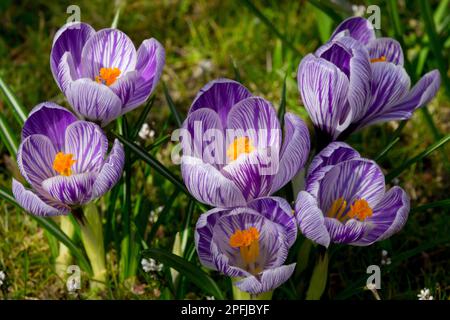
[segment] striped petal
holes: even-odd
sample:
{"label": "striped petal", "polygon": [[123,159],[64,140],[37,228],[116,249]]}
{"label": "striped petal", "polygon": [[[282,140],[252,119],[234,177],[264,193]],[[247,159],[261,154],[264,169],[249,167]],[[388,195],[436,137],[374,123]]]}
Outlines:
{"label": "striped petal", "polygon": [[65,143],[65,153],[69,153],[73,155],[73,159],[77,161],[72,166],[73,173],[99,172],[103,165],[105,156],[108,148],[108,141],[104,133],[99,126],[93,123],[84,121],[77,121],[70,125],[66,130]]}
{"label": "striped petal", "polygon": [[350,17],[342,22],[335,30],[331,37],[331,39],[335,38],[339,34],[344,31],[348,33],[351,37],[359,41],[365,45],[376,38],[373,26],[369,21],[361,17]]}
{"label": "striped petal", "polygon": [[305,191],[301,191],[298,195],[296,201],[295,207],[295,211],[297,222],[302,234],[307,238],[313,241],[326,247],[328,247],[330,243],[330,235],[325,225],[325,221],[323,213],[319,207],[315,198]]}
{"label": "striped petal", "polygon": [[120,99],[111,89],[106,86],[87,79],[79,79],[71,84],[66,92],[67,99],[76,113],[91,121],[98,122],[105,126],[110,122],[120,116],[122,104]]}
{"label": "striped petal", "polygon": [[270,193],[272,194],[281,188],[292,179],[305,164],[308,158],[310,149],[310,140],[308,128],[304,122],[298,117],[290,113],[286,113],[284,119],[284,126],[285,132],[283,145],[280,154],[280,158],[279,169],[274,179]]}
{"label": "striped petal", "polygon": [[341,197],[350,204],[359,199],[363,199],[367,201],[371,208],[374,208],[377,203],[381,200],[385,192],[385,185],[384,176],[381,170],[375,162],[363,159],[356,159],[343,162],[335,166],[328,171],[320,182],[318,197],[318,202],[323,212],[328,212],[333,202]]}
{"label": "striped petal", "polygon": [[325,225],[329,233],[331,240],[331,242],[335,243],[348,244],[352,244],[357,241],[361,239],[364,235],[369,233],[372,228],[372,225],[367,223],[351,219],[344,223],[341,222],[336,219],[325,217]]}
{"label": "striped petal", "polygon": [[252,96],[248,89],[239,83],[235,81],[227,79],[218,79],[210,82],[201,89],[194,100],[189,110],[189,114],[201,108],[208,108],[213,110],[218,114],[223,126],[226,127],[228,114],[233,106],[242,100]]}
{"label": "striped petal", "polygon": [[296,263],[292,263],[292,264],[280,266],[276,268],[266,270],[259,274],[258,277],[252,275],[245,278],[236,282],[235,285],[241,290],[249,293],[255,295],[274,290],[289,279],[292,275],[295,269]]}
{"label": "striped petal", "polygon": [[89,39],[95,34],[95,30],[90,25],[83,23],[71,23],[65,25],[60,29],[59,29],[54,38],[50,56],[50,62],[51,70],[56,81],[62,91],[64,91],[61,83],[59,74],[61,73],[60,66],[61,59],[66,52],[69,52],[76,72],[77,78],[80,74],[80,67],[82,51],[84,46]]}
{"label": "striped petal", "polygon": [[404,190],[399,187],[394,187],[388,191],[374,209],[372,216],[364,221],[371,224],[375,227],[355,244],[365,246],[388,238],[402,229],[406,222],[408,217],[410,206],[410,199]]}
{"label": "striped petal", "polygon": [[57,174],[53,167],[53,162],[57,152],[52,143],[48,137],[40,134],[35,134],[26,137],[20,145],[17,155],[18,166],[21,173],[30,184],[35,188],[39,190],[43,180],[44,180]]}
{"label": "striped petal", "polygon": [[217,169],[197,158],[187,156],[183,156],[181,160],[181,172],[186,186],[191,194],[199,201],[215,207],[232,207],[241,205],[245,205],[246,201],[243,196],[241,191],[236,186],[233,182],[221,174]]}
{"label": "striped petal", "polygon": [[404,60],[403,52],[399,42],[394,39],[390,38],[379,38],[373,40],[368,43],[367,47],[369,54],[370,59],[379,59],[382,57],[386,57],[386,62],[390,62],[399,65],[403,66]]}
{"label": "striped petal", "polygon": [[160,79],[165,62],[165,51],[162,45],[155,39],[151,38],[143,41],[137,52],[137,62],[136,67],[137,75],[132,94],[129,95],[127,100],[123,99],[122,100],[124,104],[123,114],[130,111],[145,102],[152,93]]}
{"label": "striped petal", "polygon": [[51,206],[46,203],[37,195],[32,191],[28,190],[19,182],[13,178],[12,187],[12,191],[15,198],[19,205],[26,211],[36,216],[48,216],[67,215],[70,211],[66,208],[56,208]]}
{"label": "striped petal", "polygon": [[312,121],[317,128],[334,140],[348,126],[351,119],[351,113],[349,109],[347,98],[349,87],[349,81],[346,75],[332,63],[321,58],[317,58],[310,54],[305,57],[300,63],[297,76],[299,89],[304,104]]}
{"label": "striped petal", "polygon": [[293,214],[292,209],[288,202],[284,199],[279,197],[266,197],[264,198],[259,198],[250,202],[247,206],[253,209],[257,212],[262,215],[266,218],[282,227],[286,236],[287,244],[288,247],[291,247],[294,243],[297,237],[297,225]]}
{"label": "striped petal", "polygon": [[97,198],[101,196],[111,189],[120,179],[122,175],[125,160],[125,156],[123,147],[121,143],[116,139],[114,143],[113,147],[100,172],[94,184],[93,189],[93,198]]}
{"label": "striped petal", "polygon": [[58,66],[58,71],[55,77],[59,87],[64,94],[72,82],[79,78],[75,63],[74,63],[72,55],[70,52],[66,52],[62,57]]}
{"label": "striped petal", "polygon": [[[282,134],[278,118],[274,108],[269,102],[262,98],[258,97],[249,97],[237,103],[229,112],[227,122],[227,129],[233,129],[238,138],[240,136],[244,135],[249,137],[252,143],[255,147],[262,148],[272,147],[276,153],[280,151]],[[236,137],[232,137],[231,141],[227,141],[228,146]]]}
{"label": "striped petal", "polygon": [[69,176],[56,176],[43,181],[42,186],[51,196],[64,204],[71,206],[78,205],[82,205],[88,203],[92,198],[93,185],[96,179],[97,173],[83,173]]}
{"label": "striped petal", "polygon": [[99,31],[86,42],[82,52],[82,76],[95,80],[96,75],[97,77],[101,68],[117,68],[121,71],[121,75],[125,75],[127,72],[135,70],[137,55],[134,45],[127,35],[121,31],[116,29],[104,29]]}
{"label": "striped petal", "polygon": [[52,102],[45,102],[38,105],[33,108],[24,124],[22,131],[22,140],[26,139],[29,136],[36,134],[41,134],[47,136],[57,151],[63,150],[64,146],[64,133],[67,127],[77,119],[70,111]]}

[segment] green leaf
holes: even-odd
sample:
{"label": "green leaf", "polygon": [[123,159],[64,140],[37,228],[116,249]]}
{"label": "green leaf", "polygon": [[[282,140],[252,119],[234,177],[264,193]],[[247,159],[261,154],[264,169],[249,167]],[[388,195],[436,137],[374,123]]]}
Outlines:
{"label": "green leaf", "polygon": [[182,128],[182,119],[171,97],[165,82],[163,82],[163,88],[166,100],[169,107],[174,117],[178,127]]}
{"label": "green leaf", "polygon": [[389,182],[394,178],[401,174],[403,171],[415,163],[421,160],[429,155],[436,150],[437,150],[442,147],[449,141],[450,141],[450,134],[449,134],[438,141],[429,147],[421,153],[405,162],[405,163],[394,169],[386,175],[386,181]]}
{"label": "green leaf", "polygon": [[327,250],[325,253],[321,254],[317,257],[317,261],[312,274],[309,287],[306,296],[306,300],[320,300],[321,297],[325,289],[328,278],[328,266],[329,260]]}
{"label": "green leaf", "polygon": [[280,122],[282,129],[284,126],[283,127],[284,120],[284,116],[286,112],[286,84],[287,74],[286,74],[283,81],[283,84],[281,96],[280,105],[278,109],[278,118]]}
{"label": "green leaf", "polygon": [[184,193],[190,196],[190,194],[186,188],[181,180],[177,177],[167,168],[164,165],[138,145],[113,132],[114,135],[127,147],[140,158],[147,163],[153,168],[160,174],[167,179]]}
{"label": "green leaf", "polygon": [[421,212],[429,209],[438,208],[450,208],[450,199],[444,199],[446,200],[442,200],[426,204],[416,207],[411,209],[410,213],[412,213]]}
{"label": "green leaf", "polygon": [[160,249],[149,249],[142,252],[142,256],[152,258],[162,263],[167,267],[173,268],[206,293],[212,295],[216,298],[222,300],[224,299],[224,295],[214,280],[197,266],[191,263],[184,259],[173,254]]}
{"label": "green leaf", "polygon": [[7,104],[9,105],[19,125],[23,125],[27,117],[28,112],[25,109],[20,102],[19,102],[14,94],[0,76],[0,88],[4,95],[6,99]]}
{"label": "green leaf", "polygon": [[309,0],[309,3],[313,5],[315,7],[320,10],[332,19],[335,21],[333,22],[339,23],[342,21],[342,17],[341,15],[337,13],[337,11],[335,7],[331,7],[326,4],[328,3],[325,3],[319,0]]}
{"label": "green leaf", "polygon": [[19,145],[16,138],[13,133],[8,124],[8,122],[3,115],[4,114],[0,114],[0,138],[3,143],[4,143],[10,154],[13,158],[15,158],[17,153],[18,147]]}
{"label": "green leaf", "polygon": [[135,140],[138,135],[141,128],[148,116],[148,115],[154,104],[155,98],[155,96],[152,96],[145,106],[140,115],[134,127],[134,129],[130,136],[133,141]]}
{"label": "green leaf", "polygon": [[[78,248],[74,242],[68,237],[51,218],[45,218],[32,215],[28,215],[33,219],[43,228],[48,232],[53,235],[56,239],[64,244],[72,252],[73,256],[77,258],[78,262],[83,269],[91,275],[92,275],[92,271],[90,265],[88,261],[82,252]],[[12,195],[7,191],[0,187],[0,198],[6,201],[22,210],[24,209],[17,203]]]}
{"label": "green leaf", "polygon": [[395,137],[394,139],[390,141],[386,147],[374,158],[374,161],[378,161],[386,155],[395,145],[400,139],[399,137]]}

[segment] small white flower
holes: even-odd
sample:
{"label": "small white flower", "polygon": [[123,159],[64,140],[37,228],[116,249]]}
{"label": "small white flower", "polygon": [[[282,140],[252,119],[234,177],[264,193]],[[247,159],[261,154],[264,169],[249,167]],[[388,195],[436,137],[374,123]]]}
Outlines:
{"label": "small white flower", "polygon": [[381,255],[382,256],[381,259],[381,264],[384,265],[390,265],[391,263],[391,259],[388,255],[388,251],[384,250],[382,250]]}
{"label": "small white flower", "polygon": [[163,268],[164,265],[160,263],[158,263],[153,259],[147,259],[144,258],[141,260],[141,264],[143,269],[146,273],[151,272],[161,272]]}
{"label": "small white flower", "polygon": [[425,288],[420,291],[420,292],[417,296],[419,301],[420,300],[434,300],[434,298],[435,297],[431,296],[430,290],[427,288]]}
{"label": "small white flower", "polygon": [[159,215],[162,211],[164,207],[162,205],[154,210],[150,211],[149,220],[150,223],[156,223],[156,222],[158,219]]}
{"label": "small white flower", "polygon": [[352,9],[354,17],[355,16],[364,16],[364,15],[366,11],[366,10],[365,6],[361,5],[352,5]]}
{"label": "small white flower", "polygon": [[206,300],[215,300],[215,297],[213,296],[206,296]]}
{"label": "small white flower", "polygon": [[0,287],[3,285],[6,278],[6,275],[4,271],[0,271]]}
{"label": "small white flower", "polygon": [[144,123],[139,131],[138,136],[143,140],[147,140],[152,139],[155,135],[155,131],[151,129],[148,123]]}
{"label": "small white flower", "polygon": [[75,277],[68,279],[67,284],[66,282],[67,289],[69,292],[70,293],[75,293],[75,291],[80,289],[80,284],[79,279],[78,279]]}

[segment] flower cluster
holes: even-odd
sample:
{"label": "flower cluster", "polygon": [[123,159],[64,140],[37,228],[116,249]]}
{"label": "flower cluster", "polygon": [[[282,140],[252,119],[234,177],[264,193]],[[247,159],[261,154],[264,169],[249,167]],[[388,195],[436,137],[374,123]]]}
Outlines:
{"label": "flower cluster", "polygon": [[64,108],[51,102],[45,102],[38,105],[32,110],[24,124],[22,131],[22,138],[17,155],[18,166],[22,175],[30,186],[30,191],[20,182],[13,178],[13,193],[18,203],[27,211],[34,215],[41,216],[67,215],[74,209],[102,196],[116,184],[122,175],[124,164],[124,148],[116,139],[109,152],[109,144],[106,135],[100,126],[104,126],[116,118],[142,104],[153,91],[160,77],[165,58],[164,48],[154,39],[145,40],[137,51],[127,35],[116,29],[104,29],[97,32],[89,25],[82,23],[72,23],[64,26],[55,34],[50,59],[51,70],[58,86],[66,96],[76,115]]}
{"label": "flower cluster", "polygon": [[205,266],[237,279],[234,284],[241,290],[256,295],[273,290],[291,277],[296,263],[286,264],[288,251],[296,240],[298,228],[306,238],[325,247],[333,243],[366,246],[387,238],[400,230],[406,222],[410,206],[410,199],[403,189],[397,186],[387,190],[382,170],[374,161],[364,158],[348,144],[340,141],[356,130],[377,122],[409,118],[415,109],[429,102],[439,89],[440,79],[437,71],[429,72],[410,90],[410,80],[403,66],[403,53],[398,42],[389,38],[376,38],[371,24],[363,18],[354,17],[346,20],[339,25],[328,42],[315,52],[304,57],[298,68],[298,86],[303,102],[316,129],[317,152],[308,167],[303,190],[298,192],[294,211],[286,200],[273,195],[289,182],[304,167],[309,156],[310,144],[309,132],[303,121],[293,114],[287,113],[284,118],[284,133],[273,106],[263,98],[254,96],[242,85],[232,80],[220,79],[211,82],[201,89],[191,106],[183,127],[181,168],[184,181],[191,194],[199,201],[215,207],[200,216],[196,226],[195,242],[200,261]]}

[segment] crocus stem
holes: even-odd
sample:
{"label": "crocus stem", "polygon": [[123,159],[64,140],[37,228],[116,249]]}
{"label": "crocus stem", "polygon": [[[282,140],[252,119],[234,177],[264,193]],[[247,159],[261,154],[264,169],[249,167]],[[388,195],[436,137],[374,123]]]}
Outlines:
{"label": "crocus stem", "polygon": [[[56,273],[61,279],[65,279],[67,276],[67,268],[72,262],[72,256],[69,249],[61,242],[59,244],[59,253],[55,261],[55,269]],[[71,239],[75,236],[75,228],[69,216],[60,216],[60,227],[63,232]]]}
{"label": "crocus stem", "polygon": [[91,281],[91,290],[96,291],[101,291],[106,289],[107,277],[103,236],[103,232],[101,218],[95,204],[91,203],[84,208],[84,214],[80,207],[74,214],[79,223],[81,239],[92,268],[93,274]]}
{"label": "crocus stem", "polygon": [[321,297],[326,287],[327,282],[328,278],[328,265],[329,261],[328,254],[328,250],[323,252],[319,252],[310,282],[308,290],[306,296],[306,300],[320,300]]}
{"label": "crocus stem", "polygon": [[234,285],[235,282],[239,280],[240,279],[234,279],[232,280],[233,284],[232,289],[233,295],[233,299],[236,300],[271,300],[272,298],[273,291],[266,292],[258,295],[254,295],[240,290],[237,286]]}

